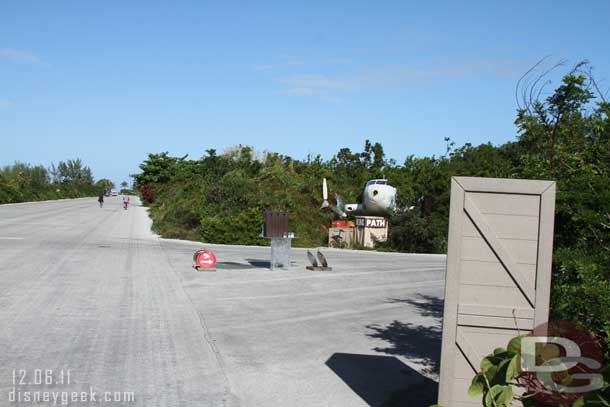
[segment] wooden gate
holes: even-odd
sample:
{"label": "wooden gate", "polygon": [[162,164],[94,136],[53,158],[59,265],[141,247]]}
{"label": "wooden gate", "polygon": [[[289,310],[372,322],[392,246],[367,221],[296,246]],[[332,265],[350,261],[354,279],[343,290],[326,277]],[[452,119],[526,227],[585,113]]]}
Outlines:
{"label": "wooden gate", "polygon": [[481,406],[481,399],[468,397],[467,392],[471,380],[479,369],[481,359],[498,347],[505,347],[510,338],[531,331],[533,327],[548,320],[550,292],[555,192],[555,182],[505,179],[452,177],[449,235],[439,395],[439,404],[448,407]]}

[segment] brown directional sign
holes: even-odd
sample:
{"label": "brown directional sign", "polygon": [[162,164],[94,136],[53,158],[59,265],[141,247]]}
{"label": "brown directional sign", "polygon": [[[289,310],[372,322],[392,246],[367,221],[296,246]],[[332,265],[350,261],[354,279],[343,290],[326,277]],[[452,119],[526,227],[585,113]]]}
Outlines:
{"label": "brown directional sign", "polygon": [[264,224],[263,237],[267,238],[286,237],[288,236],[288,211],[264,211],[263,214],[264,220]]}
{"label": "brown directional sign", "polygon": [[439,404],[452,407],[481,406],[481,400],[466,395],[471,380],[479,369],[481,359],[498,347],[505,347],[510,338],[531,331],[535,326],[548,320],[551,272],[555,191],[555,182],[547,181],[452,177],[449,236],[439,396]]}

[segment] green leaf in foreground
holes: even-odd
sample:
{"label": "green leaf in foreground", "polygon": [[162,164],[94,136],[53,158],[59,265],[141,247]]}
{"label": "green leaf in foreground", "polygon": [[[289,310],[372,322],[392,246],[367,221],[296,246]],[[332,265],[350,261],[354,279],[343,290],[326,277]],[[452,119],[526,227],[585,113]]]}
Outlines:
{"label": "green leaf in foreground", "polygon": [[468,395],[471,397],[476,397],[482,395],[485,389],[486,384],[482,373],[478,373],[473,379],[470,386],[468,390]]}
{"label": "green leaf in foreground", "polygon": [[499,385],[494,385],[486,395],[484,399],[484,405],[487,407],[507,407],[513,399],[513,391],[511,386]]}
{"label": "green leaf in foreground", "polygon": [[521,354],[515,354],[511,359],[506,370],[505,377],[506,382],[509,382],[518,377],[520,373],[518,363],[520,355]]}
{"label": "green leaf in foreground", "polygon": [[507,347],[508,352],[511,353],[515,354],[520,352],[521,348],[521,341],[524,336],[519,336],[510,340]]}

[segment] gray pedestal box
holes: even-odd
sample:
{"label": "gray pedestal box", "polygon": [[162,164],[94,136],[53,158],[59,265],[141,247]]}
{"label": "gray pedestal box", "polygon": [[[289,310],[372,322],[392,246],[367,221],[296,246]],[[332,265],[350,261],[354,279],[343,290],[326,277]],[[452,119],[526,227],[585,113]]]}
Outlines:
{"label": "gray pedestal box", "polygon": [[282,269],[289,269],[291,263],[290,259],[291,247],[291,242],[292,238],[286,237],[276,237],[271,239],[271,262],[270,266],[271,270]]}
{"label": "gray pedestal box", "polygon": [[290,259],[291,245],[291,241],[294,237],[294,233],[288,231],[288,211],[266,211],[263,213],[264,221],[263,237],[267,238],[271,240],[271,259],[270,266],[271,270],[282,269],[289,269],[291,264]]}

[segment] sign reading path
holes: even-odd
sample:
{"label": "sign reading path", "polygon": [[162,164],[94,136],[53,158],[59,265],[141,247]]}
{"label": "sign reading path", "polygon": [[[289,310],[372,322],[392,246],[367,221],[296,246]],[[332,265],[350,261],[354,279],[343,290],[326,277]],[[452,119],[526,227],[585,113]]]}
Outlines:
{"label": "sign reading path", "polygon": [[496,348],[505,346],[512,337],[530,332],[535,326],[547,322],[549,310],[555,196],[555,182],[526,180],[459,177],[452,177],[450,218],[439,395],[439,404],[448,407],[481,406],[480,398],[470,398],[467,393],[471,380],[479,369],[480,360]]}
{"label": "sign reading path", "polygon": [[374,228],[387,228],[387,219],[382,217],[368,217],[356,217],[356,222],[357,226],[361,227]]}

